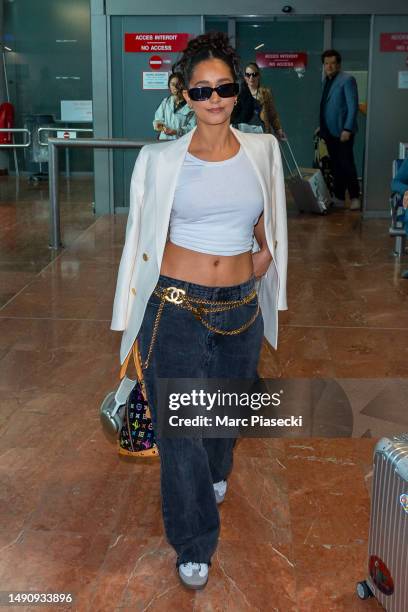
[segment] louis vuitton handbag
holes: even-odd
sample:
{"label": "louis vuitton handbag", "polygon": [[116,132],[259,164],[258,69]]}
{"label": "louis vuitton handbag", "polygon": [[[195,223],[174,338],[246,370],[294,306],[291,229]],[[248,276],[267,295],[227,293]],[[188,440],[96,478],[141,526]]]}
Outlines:
{"label": "louis vuitton handbag", "polygon": [[[100,418],[103,429],[109,438],[117,441],[119,455],[130,457],[145,457],[158,456],[158,450],[155,440],[150,410],[148,405],[137,341],[136,341],[121,368],[120,374],[121,382],[117,391],[107,395],[100,408]],[[126,376],[131,355],[133,359],[136,373],[136,381],[131,379]]]}

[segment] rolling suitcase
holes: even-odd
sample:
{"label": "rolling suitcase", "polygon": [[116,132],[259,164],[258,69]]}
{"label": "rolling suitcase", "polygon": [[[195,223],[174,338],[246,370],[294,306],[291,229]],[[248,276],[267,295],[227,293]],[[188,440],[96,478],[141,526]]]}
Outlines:
{"label": "rolling suitcase", "polygon": [[366,580],[357,584],[357,594],[362,600],[374,595],[387,612],[408,612],[408,446],[408,433],[390,438],[382,438],[375,447],[373,473],[370,528],[368,554],[368,576]]}
{"label": "rolling suitcase", "polygon": [[[311,169],[299,168],[290,144],[288,140],[281,141],[281,151],[290,175],[286,179],[286,183],[294,199],[296,206],[300,212],[307,212],[321,214],[327,214],[331,200],[329,192],[320,169]],[[288,155],[285,154],[283,143],[286,143]],[[291,164],[287,159],[291,158]]]}

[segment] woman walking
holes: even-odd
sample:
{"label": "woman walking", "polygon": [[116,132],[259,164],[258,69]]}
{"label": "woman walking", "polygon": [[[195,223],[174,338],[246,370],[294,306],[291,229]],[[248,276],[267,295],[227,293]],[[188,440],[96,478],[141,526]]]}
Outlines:
{"label": "woman walking", "polygon": [[261,86],[260,68],[254,61],[246,65],[244,76],[255,102],[255,108],[253,117],[251,123],[255,125],[262,125],[264,133],[274,133],[278,139],[285,139],[285,134],[282,128],[279,116],[271,90],[269,88]]}
{"label": "woman walking", "polygon": [[173,73],[169,75],[168,84],[170,95],[163,99],[156,111],[153,123],[154,130],[160,132],[158,140],[170,140],[175,139],[189,132],[196,124],[194,112],[187,106],[182,93],[183,88],[182,83],[182,78],[180,74]]}
{"label": "woman walking", "polygon": [[[131,182],[130,210],[114,305],[112,329],[123,330],[121,357],[122,363],[138,337],[149,404],[157,423],[157,378],[255,378],[264,333],[274,347],[277,343],[277,311],[286,309],[287,232],[284,184],[278,144],[273,136],[242,133],[230,127],[230,119],[238,94],[238,58],[224,33],[211,33],[191,40],[175,68],[182,73],[186,89],[183,93],[188,105],[196,114],[197,128],[175,142],[144,146],[138,156]],[[177,554],[176,566],[182,583],[189,588],[202,588],[207,583],[209,566],[218,541],[220,523],[217,505],[223,501],[232,464],[233,439],[166,438],[158,436],[161,466],[162,512],[167,537]],[[259,279],[259,288],[255,291],[255,279]]]}

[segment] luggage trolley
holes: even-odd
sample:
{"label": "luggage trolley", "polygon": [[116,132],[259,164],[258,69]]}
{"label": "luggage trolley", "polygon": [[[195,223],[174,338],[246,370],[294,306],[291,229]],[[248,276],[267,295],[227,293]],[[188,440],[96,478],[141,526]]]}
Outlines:
{"label": "luggage trolley", "polygon": [[25,152],[26,161],[30,164],[38,164],[39,168],[39,171],[30,175],[28,179],[31,182],[37,184],[41,181],[48,181],[48,171],[43,171],[43,164],[48,164],[48,147],[40,146],[38,135],[38,127],[55,127],[54,117],[51,115],[26,115],[24,119],[24,127],[29,130],[31,138],[31,145]]}
{"label": "luggage trolley", "polygon": [[[289,175],[286,179],[286,183],[292,195],[299,212],[315,213],[323,215],[327,214],[330,206],[331,200],[330,194],[320,169],[307,169],[299,167],[288,139],[284,139],[280,144],[281,153],[288,169]],[[287,148],[286,154],[284,148],[285,143]]]}

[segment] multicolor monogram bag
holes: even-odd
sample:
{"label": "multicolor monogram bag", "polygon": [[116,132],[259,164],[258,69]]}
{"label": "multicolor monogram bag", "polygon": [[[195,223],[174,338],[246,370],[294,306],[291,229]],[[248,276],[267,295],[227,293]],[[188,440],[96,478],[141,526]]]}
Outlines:
{"label": "multicolor monogram bag", "polygon": [[119,455],[134,457],[143,457],[158,456],[158,450],[155,440],[150,410],[148,405],[138,346],[136,341],[122,366],[120,373],[121,380],[125,377],[131,355],[133,356],[133,360],[137,376],[137,380],[127,399],[124,409],[122,426],[119,432],[118,445],[118,449]]}

